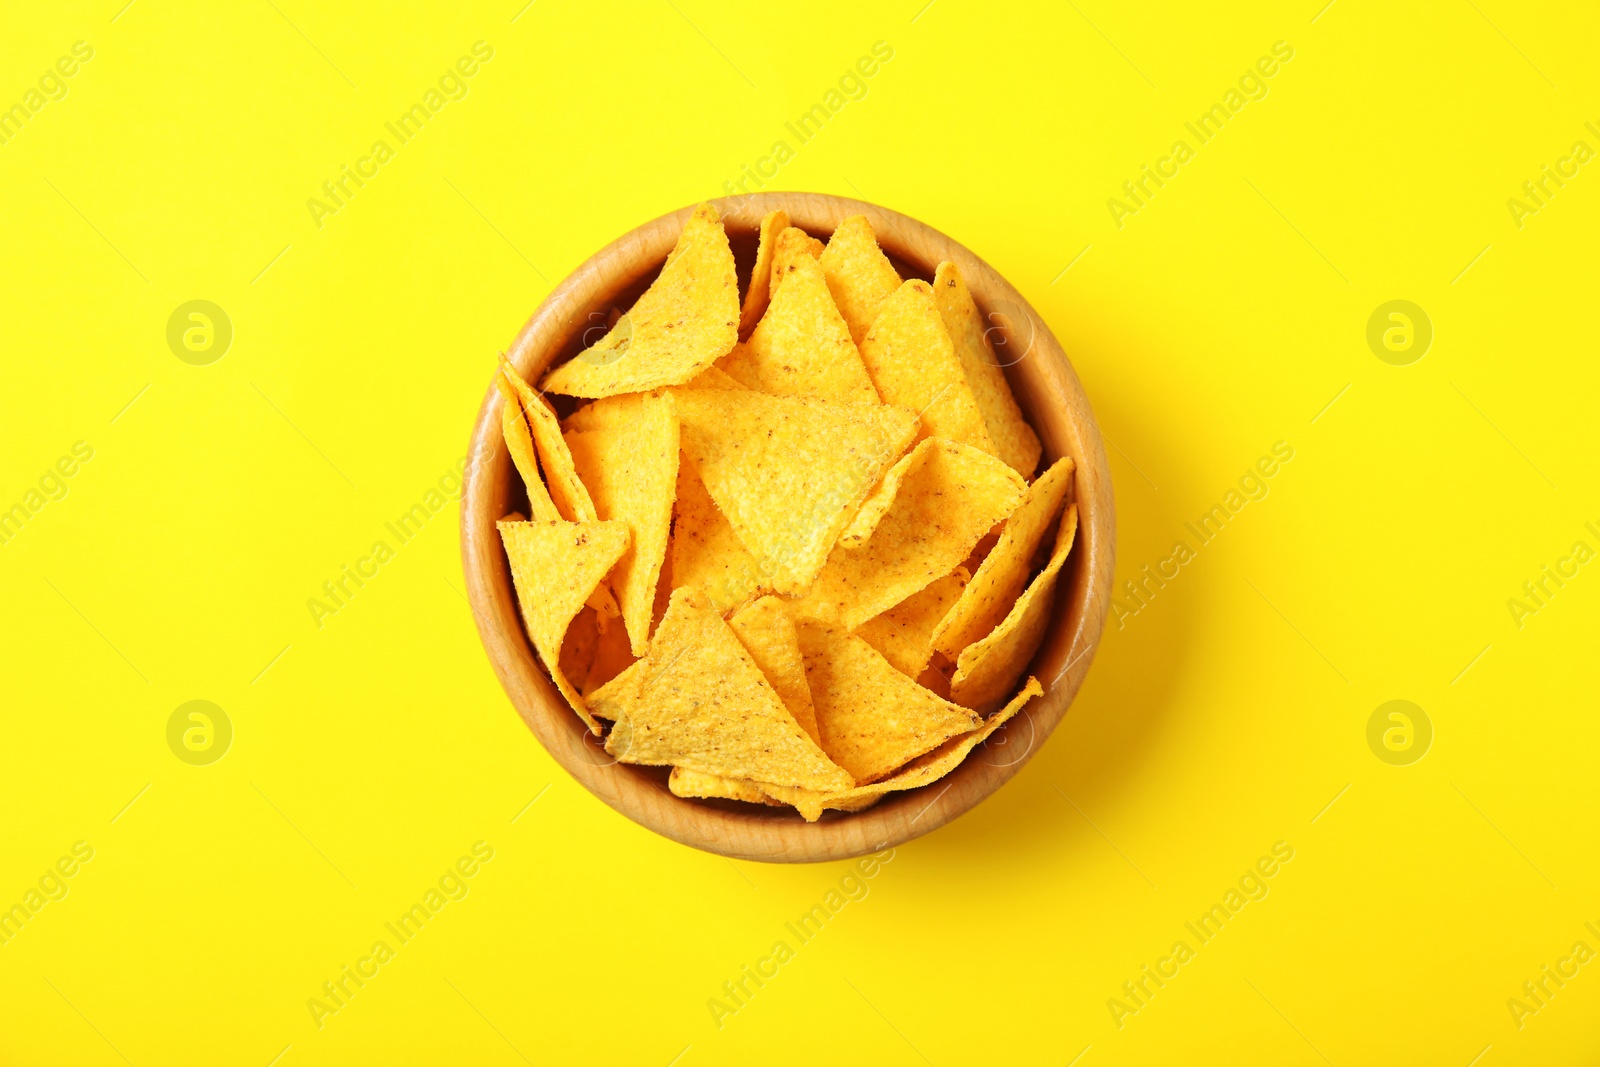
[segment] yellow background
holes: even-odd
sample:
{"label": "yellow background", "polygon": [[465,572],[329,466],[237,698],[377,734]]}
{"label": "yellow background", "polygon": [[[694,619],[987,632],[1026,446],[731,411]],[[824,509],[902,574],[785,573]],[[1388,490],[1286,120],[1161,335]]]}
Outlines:
{"label": "yellow background", "polygon": [[[1600,963],[1591,962],[1519,1029],[1506,1003],[1600,924],[1594,697],[1600,566],[1587,565],[1519,628],[1506,603],[1600,524],[1594,323],[1600,165],[1590,163],[1519,229],[1505,203],[1600,124],[1595,15],[1576,4],[1472,2],[1194,5],[989,5],[952,0],[794,5],[668,0],[605,7],[557,0],[330,6],[296,0],[8,5],[0,29],[0,105],[19,99],[79,39],[95,54],[0,152],[0,507],[16,502],[80,439],[95,455],[0,551],[4,694],[0,906],[19,899],[78,840],[95,855],[0,953],[0,1062],[21,1064],[674,1063],[975,1063],[1577,1064],[1600,1056]],[[453,501],[320,630],[305,604],[460,460],[495,358],[551,286],[602,245],[645,219],[716,194],[881,39],[895,54],[769,186],[860,195],[950,232],[1013,280],[1065,343],[1107,434],[1119,510],[1119,582],[1158,560],[1277,440],[1295,459],[1138,614],[1110,626],[1070,717],[1011,784],[961,821],[900,849],[846,908],[719,1029],[706,1004],[847,873],[844,865],[770,867],[693,852],[630,824],[570,781],[519,722],[490,671],[462,596]],[[479,840],[495,855],[428,927],[319,1030],[306,1005]],[[479,39],[495,56],[320,230],[305,205]],[[1296,851],[1253,902],[1120,1029],[1107,1005],[1279,840]],[[1295,56],[1139,213],[1114,224],[1108,204],[1281,39]],[[231,751],[209,767],[180,763],[165,741],[168,716],[192,698],[219,704],[235,727]],[[1436,337],[1419,363],[1391,367],[1366,346],[1368,315],[1396,297],[1425,308]],[[167,317],[197,297],[224,307],[236,336],[220,362],[192,367],[167,348]],[[1367,748],[1367,718],[1391,698],[1424,708],[1436,736],[1421,762],[1391,767]]]}

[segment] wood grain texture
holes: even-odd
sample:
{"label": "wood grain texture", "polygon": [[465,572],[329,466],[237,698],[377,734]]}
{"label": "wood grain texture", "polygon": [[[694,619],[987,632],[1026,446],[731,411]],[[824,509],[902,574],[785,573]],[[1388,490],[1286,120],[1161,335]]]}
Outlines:
{"label": "wood grain texture", "polygon": [[[940,260],[956,262],[987,320],[1008,322],[1013,362],[1004,371],[1020,406],[1043,442],[1041,470],[1061,455],[1071,455],[1077,466],[1075,494],[1080,516],[1078,543],[1058,585],[1052,625],[1031,667],[1046,691],[1003,729],[1010,744],[980,746],[953,774],[925,789],[894,794],[861,814],[829,813],[812,825],[791,811],[677,798],[666,790],[667,769],[617,764],[583,726],[539,667],[520,623],[509,571],[495,523],[515,501],[519,487],[500,431],[502,398],[490,383],[474,428],[461,511],[461,544],[468,594],[485,649],[514,707],[550,754],[594,795],[630,819],[679,842],[729,857],[775,862],[812,862],[845,859],[899,844],[935,829],[969,810],[1010,779],[1043,744],[1066,713],[1091,663],[1109,609],[1114,563],[1115,519],[1112,489],[1102,440],[1083,389],[1057,339],[1018,291],[981,259],[939,231],[899,213],[865,202],[822,194],[760,193],[715,201],[737,246],[757,231],[763,214],[781,206],[795,225],[825,239],[846,216],[866,215],[884,249],[904,272],[931,280]],[[530,382],[583,347],[582,337],[616,303],[626,306],[663,264],[693,206],[648,222],[599,251],[552,291],[517,337],[507,356]]]}

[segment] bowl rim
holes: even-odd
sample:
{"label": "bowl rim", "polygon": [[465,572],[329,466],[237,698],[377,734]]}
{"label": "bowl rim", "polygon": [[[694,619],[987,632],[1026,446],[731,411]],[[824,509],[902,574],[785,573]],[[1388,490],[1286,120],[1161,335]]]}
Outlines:
{"label": "bowl rim", "polygon": [[[1115,558],[1115,506],[1102,438],[1076,372],[1048,326],[1011,282],[960,243],[910,216],[861,200],[819,193],[765,192],[712,199],[731,233],[751,234],[765,213],[782,207],[795,225],[820,235],[851,215],[866,215],[886,253],[932,278],[934,265],[945,258],[956,262],[985,316],[1001,306],[1028,327],[1029,348],[1015,363],[1035,356],[1033,367],[1006,377],[1046,448],[1040,464],[1066,453],[1075,460],[1074,498],[1079,508],[1078,539],[1056,591],[1049,628],[1030,668],[1047,690],[936,785],[892,794],[859,814],[829,812],[817,823],[805,823],[796,813],[678,798],[664,786],[665,769],[617,764],[581,723],[540,667],[522,625],[495,522],[504,516],[514,471],[500,431],[503,400],[491,380],[473,426],[461,500],[460,525],[463,573],[470,606],[486,653],[512,705],[539,742],[570,775],[603,802],[638,824],[683,844],[733,858],[778,862],[815,862],[849,859],[910,841],[968,812],[1014,776],[1064,718],[1095,656],[1109,609]],[[551,290],[522,327],[506,356],[529,381],[536,381],[586,328],[589,314],[660,267],[695,205],[689,205],[644,223],[600,249]],[[1021,756],[996,763],[980,755],[1018,739],[1026,728],[1027,747]],[[1042,419],[1040,405],[1063,407],[1061,425]]]}

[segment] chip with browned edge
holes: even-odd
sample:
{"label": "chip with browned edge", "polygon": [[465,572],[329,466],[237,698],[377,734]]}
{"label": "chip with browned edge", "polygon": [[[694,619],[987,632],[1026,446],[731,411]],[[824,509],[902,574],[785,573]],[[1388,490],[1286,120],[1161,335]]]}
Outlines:
{"label": "chip with browned edge", "polygon": [[542,387],[551,392],[595,398],[685,383],[729,351],[737,340],[740,306],[733,256],[715,207],[707,202],[694,209],[658,278],[601,341],[548,374]]}
{"label": "chip with browned edge", "polygon": [[560,670],[560,654],[566,629],[599,583],[629,546],[630,535],[626,523],[599,521],[573,523],[560,521],[501,522],[497,524],[508,557],[524,625],[558,688],[594,734],[601,731],[580,695]]}
{"label": "chip with browned edge", "polygon": [[[1024,419],[1007,382],[984,322],[958,267],[947,261],[939,264],[933,285],[936,303],[998,456],[1025,478],[1031,478],[1041,456],[1041,444],[1035,432]],[[1019,353],[1012,358],[1019,359],[1027,353]]]}
{"label": "chip with browned edge", "polygon": [[[981,721],[970,710],[941,699],[899,671],[866,642],[836,625],[805,618],[799,620],[800,646],[824,752],[856,780],[849,787],[874,781],[950,738],[978,727]],[[759,774],[746,776],[764,780]]]}
{"label": "chip with browned edge", "polygon": [[1008,519],[995,546],[985,558],[958,601],[933,633],[933,647],[954,660],[966,646],[988,634],[1002,621],[1026,585],[1036,552],[1047,530],[1058,517],[1071,488],[1074,464],[1070,457],[1063,457],[1044,472],[1027,490],[1024,499]]}
{"label": "chip with browned edge", "polygon": [[885,403],[903,406],[919,413],[924,437],[940,437],[974,446],[993,455],[996,451],[928,284],[916,278],[904,283],[882,303],[880,312],[858,347],[876,391]]}
{"label": "chip with browned edge", "polygon": [[636,680],[637,690],[625,704],[606,742],[606,750],[621,762],[680,766],[712,775],[828,790],[850,787],[850,774],[832,762],[796,722],[737,637],[703,595],[687,586],[676,590]]}
{"label": "chip with browned edge", "polygon": [[956,703],[981,710],[1000,703],[1026,668],[1042,640],[1048,624],[1058,573],[1070,553],[1077,527],[1077,506],[1073,503],[1064,513],[1051,559],[1045,569],[1030,585],[993,632],[965,648],[957,661],[957,671],[951,682],[951,699]]}
{"label": "chip with browned edge", "polygon": [[778,397],[747,390],[695,389],[673,391],[681,425],[681,447],[740,541],[756,559],[764,583],[779,593],[799,594],[813,581],[847,520],[885,470],[899,457],[915,433],[915,419],[911,412],[881,404],[861,405],[812,398]]}
{"label": "chip with browned edge", "polygon": [[905,467],[897,493],[868,540],[859,548],[837,545],[797,609],[822,618],[836,619],[852,630],[949,573],[962,563],[981,536],[1015,510],[1027,488],[1015,471],[988,454],[970,446],[930,437],[921,443],[901,462]]}
{"label": "chip with browned edge", "polygon": [[671,400],[664,395],[630,394],[596,400],[571,419],[565,439],[580,477],[589,487],[599,518],[626,522],[633,538],[610,579],[619,596],[622,615],[635,657],[644,655],[648,644],[656,587],[666,554],[679,461],[679,431]]}

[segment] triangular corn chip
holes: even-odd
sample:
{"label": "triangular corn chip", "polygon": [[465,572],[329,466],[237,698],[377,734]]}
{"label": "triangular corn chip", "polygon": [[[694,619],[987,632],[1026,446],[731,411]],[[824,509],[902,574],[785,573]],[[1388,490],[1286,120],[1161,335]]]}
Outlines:
{"label": "triangular corn chip", "polygon": [[583,410],[590,413],[585,422],[598,428],[571,430],[564,436],[578,472],[589,489],[600,519],[626,522],[632,533],[632,543],[612,574],[611,583],[619,595],[622,614],[635,656],[643,656],[647,648],[657,584],[666,552],[679,459],[678,424],[668,397],[648,394],[630,394],[600,399]]}
{"label": "triangular corn chip", "polygon": [[844,321],[834,304],[817,261],[802,253],[792,267],[783,287],[773,294],[769,308],[747,340],[716,364],[748,388],[776,395],[811,396],[862,403],[879,403],[879,398]]}
{"label": "triangular corn chip", "polygon": [[674,391],[682,429],[682,448],[739,539],[756,559],[765,584],[779,593],[801,594],[820,570],[841,530],[885,469],[897,459],[915,432],[915,421],[910,412],[880,404],[862,405],[808,398],[778,397],[746,390],[699,389]]}
{"label": "triangular corn chip", "polygon": [[935,749],[911,761],[893,775],[877,782],[832,794],[825,794],[799,789],[786,789],[754,783],[763,795],[794,805],[807,821],[816,822],[824,809],[856,811],[870,805],[888,792],[920,788],[940,779],[960,765],[972,750],[1018,713],[1029,700],[1044,693],[1036,678],[1030,677],[1021,691],[1002,709],[983,722],[978,729],[950,739]]}
{"label": "triangular corn chip", "polygon": [[773,596],[765,596],[745,606],[729,620],[729,625],[797,722],[814,742],[819,741],[814,709],[799,648],[796,626],[783,601]]}
{"label": "triangular corn chip", "polygon": [[951,683],[951,698],[955,703],[980,710],[994,705],[1003,699],[1024,671],[1041,642],[1049,623],[1058,573],[1070,553],[1077,527],[1077,507],[1074,503],[1063,515],[1056,543],[1049,564],[1032,583],[993,632],[965,648],[957,661],[957,671]]}
{"label": "triangular corn chip", "polygon": [[[955,735],[977,728],[981,722],[971,711],[939,698],[904,675],[861,638],[848,634],[843,628],[813,619],[800,619],[799,639],[824,751],[856,779],[851,786],[874,781]],[[762,774],[749,776],[763,781]]]}
{"label": "triangular corn chip", "polygon": [[772,264],[771,293],[776,293],[782,280],[795,270],[798,259],[802,257],[818,260],[825,249],[824,243],[792,225],[779,235]]}
{"label": "triangular corn chip", "polygon": [[770,797],[754,782],[707,774],[682,767],[674,767],[668,779],[669,790],[673,795],[689,798],[711,798],[730,799],[771,806],[785,806],[784,802]]}
{"label": "triangular corn chip", "polygon": [[881,305],[902,284],[899,275],[877,244],[872,227],[865,217],[857,215],[843,220],[835,230],[820,258],[830,292],[839,311],[849,327],[853,341],[859,346],[878,315]]}
{"label": "triangular corn chip", "polygon": [[588,694],[585,698],[591,715],[610,721],[617,721],[624,717],[631,708],[637,697],[640,680],[643,676],[646,660],[640,658],[611,679]]}
{"label": "triangular corn chip", "polygon": [[938,308],[998,456],[1025,478],[1031,478],[1041,456],[1041,444],[1036,434],[1023,417],[1010,389],[975,303],[959,270],[953,262],[943,262],[938,266],[933,286]]}
{"label": "triangular corn chip", "polygon": [[506,550],[524,624],[533,643],[558,688],[594,733],[601,732],[577,690],[569,683],[560,667],[560,653],[567,628],[599,583],[627,549],[630,537],[626,523],[594,521],[575,523],[559,521],[499,522],[498,527]]}
{"label": "triangular corn chip", "polygon": [[839,621],[852,630],[903,601],[961,564],[981,536],[997,523],[1009,516],[1022,499],[1027,486],[1016,472],[988,454],[970,446],[929,437],[902,461],[905,467],[897,494],[869,539],[858,549],[838,544],[797,608],[802,613]]}
{"label": "triangular corn chip", "polygon": [[738,339],[739,297],[733,257],[715,208],[707,202],[693,212],[659,276],[612,330],[594,346],[548,374],[542,388],[558,393],[595,398],[685,383],[729,351]]}
{"label": "triangular corn chip", "polygon": [[595,521],[597,515],[588,491],[576,472],[570,452],[562,437],[560,424],[548,402],[534,390],[509,362],[502,360],[501,371],[517,393],[548,484],[549,492],[561,517],[572,522]]}
{"label": "triangular corn chip", "polygon": [[860,627],[857,633],[907,676],[916,679],[928,668],[933,651],[932,638],[936,627],[959,598],[969,578],[965,570],[958,567],[955,573],[940,578],[887,611],[869,620]]}
{"label": "triangular corn chip", "polygon": [[884,301],[878,315],[858,347],[870,377],[884,403],[906,407],[919,413],[924,437],[939,437],[974,446],[993,455],[996,450],[935,302],[929,284],[915,279],[906,282]]}
{"label": "triangular corn chip", "polygon": [[674,765],[709,774],[738,779],[772,779],[777,784],[827,790],[849,787],[851,775],[830,761],[792,717],[734,633],[701,593],[685,586],[675,591],[637,680],[638,690],[607,738],[606,750],[620,761],[649,765]]}
{"label": "triangular corn chip", "polygon": [[673,587],[692,586],[702,590],[720,612],[729,611],[764,591],[761,574],[756,560],[744,546],[725,517],[706,491],[691,463],[684,461],[679,464],[674,526],[671,544],[671,582]]}
{"label": "triangular corn chip", "polygon": [[536,454],[527,419],[516,391],[505,375],[496,374],[496,385],[505,400],[502,406],[502,432],[514,464],[526,487],[532,513],[535,519],[542,521],[558,520],[560,516],[539,471]]}
{"label": "triangular corn chip", "polygon": [[1059,514],[1071,488],[1074,464],[1070,457],[1062,457],[1029,487],[1020,506],[1009,516],[997,542],[973,575],[973,579],[933,634],[933,647],[954,660],[966,646],[992,632],[1008,613],[1026,585],[1042,538]]}
{"label": "triangular corn chip", "polygon": [[773,258],[778,237],[789,225],[787,213],[780,209],[764,215],[760,225],[757,256],[742,306],[739,331],[740,337],[746,337],[761,318],[768,306]]}

